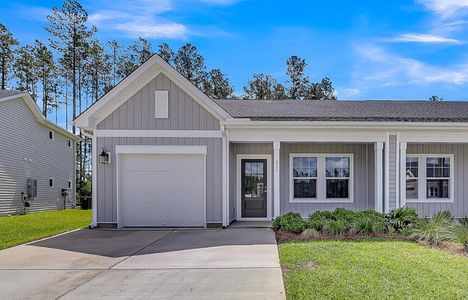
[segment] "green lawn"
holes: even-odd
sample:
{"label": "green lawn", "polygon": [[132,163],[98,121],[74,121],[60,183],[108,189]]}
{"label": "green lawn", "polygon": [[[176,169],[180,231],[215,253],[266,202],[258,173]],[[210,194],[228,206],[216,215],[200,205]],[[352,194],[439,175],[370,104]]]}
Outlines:
{"label": "green lawn", "polygon": [[325,241],[293,242],[279,244],[279,249],[285,284],[286,292],[288,299],[468,299],[468,258],[452,254],[447,251],[425,247],[412,242],[388,240],[343,241],[329,240]]}
{"label": "green lawn", "polygon": [[0,217],[0,249],[11,247],[20,244],[36,240],[64,232],[85,227],[91,223],[91,210],[70,209],[70,210],[33,213],[25,215],[8,216]]}

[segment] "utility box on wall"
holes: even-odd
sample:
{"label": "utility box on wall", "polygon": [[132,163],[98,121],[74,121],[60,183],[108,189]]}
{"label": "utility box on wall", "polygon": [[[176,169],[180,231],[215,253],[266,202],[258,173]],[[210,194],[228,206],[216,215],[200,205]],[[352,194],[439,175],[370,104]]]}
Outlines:
{"label": "utility box on wall", "polygon": [[37,196],[37,180],[29,178],[27,180],[27,198],[31,199],[32,198],[36,198]]}

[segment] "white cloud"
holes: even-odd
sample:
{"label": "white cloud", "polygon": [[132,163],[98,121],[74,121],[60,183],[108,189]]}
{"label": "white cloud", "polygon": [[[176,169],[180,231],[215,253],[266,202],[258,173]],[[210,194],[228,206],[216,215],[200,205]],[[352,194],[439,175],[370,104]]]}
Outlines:
{"label": "white cloud", "polygon": [[199,1],[207,4],[216,5],[231,5],[236,3],[240,1],[241,0],[199,0]]}
{"label": "white cloud", "polygon": [[394,86],[412,84],[417,84],[421,85],[425,84],[440,83],[459,85],[468,83],[468,63],[459,64],[452,67],[442,67],[426,64],[418,60],[401,56],[387,52],[383,48],[368,44],[359,46],[356,49],[360,59],[355,71],[354,77],[369,82],[382,86]]}
{"label": "white cloud", "polygon": [[103,30],[111,30],[122,35],[133,38],[137,37],[152,38],[185,38],[188,34],[188,30],[186,26],[180,23],[167,20],[161,15],[172,10],[172,1],[168,0],[160,0],[156,1],[146,0],[140,0],[132,1],[131,5],[128,5],[128,1],[117,0],[113,1],[107,1],[90,4],[90,12],[89,19],[90,23]]}
{"label": "white cloud", "polygon": [[343,89],[339,89],[336,93],[339,97],[341,99],[347,99],[354,98],[358,97],[361,93],[362,92],[360,88],[345,88]]}
{"label": "white cloud", "polygon": [[385,39],[386,41],[395,42],[403,42],[426,43],[433,43],[454,44],[460,44],[461,42],[462,41],[456,39],[443,37],[444,36],[440,36],[429,34],[428,34],[406,33],[408,34],[400,34],[399,36]]}
{"label": "white cloud", "polygon": [[421,4],[431,11],[443,18],[449,18],[454,16],[468,13],[468,0],[416,0]]}

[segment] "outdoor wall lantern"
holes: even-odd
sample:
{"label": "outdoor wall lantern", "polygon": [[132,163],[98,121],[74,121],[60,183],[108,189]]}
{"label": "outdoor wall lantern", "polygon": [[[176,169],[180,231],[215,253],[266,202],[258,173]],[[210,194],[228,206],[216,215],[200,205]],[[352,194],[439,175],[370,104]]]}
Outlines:
{"label": "outdoor wall lantern", "polygon": [[101,154],[99,156],[99,163],[104,164],[110,164],[111,162],[110,156],[110,152],[107,152],[106,148],[104,147],[103,146]]}

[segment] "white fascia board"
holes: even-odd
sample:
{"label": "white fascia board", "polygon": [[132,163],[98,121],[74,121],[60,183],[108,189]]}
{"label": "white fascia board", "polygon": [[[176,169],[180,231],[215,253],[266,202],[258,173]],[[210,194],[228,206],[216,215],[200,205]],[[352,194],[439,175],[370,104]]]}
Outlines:
{"label": "white fascia board", "polygon": [[207,146],[159,146],[137,145],[116,145],[116,153],[119,154],[126,154],[124,153],[131,154],[200,154],[207,155]]}
{"label": "white fascia board", "polygon": [[219,130],[94,130],[94,135],[97,137],[160,137],[199,138],[222,138],[222,132]]}
{"label": "white fascia board", "polygon": [[379,122],[371,121],[373,122],[351,121],[251,121],[248,119],[236,119],[223,121],[220,123],[231,129],[241,128],[243,129],[250,128],[294,128],[298,129],[305,128],[362,128],[387,130],[392,129],[399,130],[410,129],[426,129],[424,130],[433,129],[457,129],[468,130],[468,122]]}

